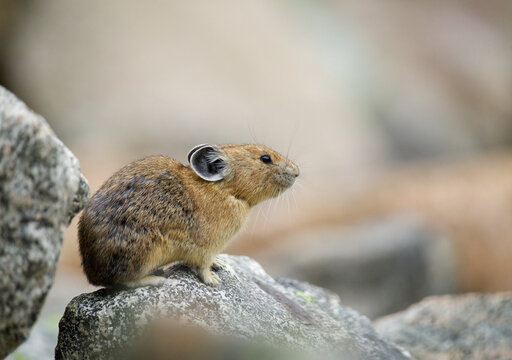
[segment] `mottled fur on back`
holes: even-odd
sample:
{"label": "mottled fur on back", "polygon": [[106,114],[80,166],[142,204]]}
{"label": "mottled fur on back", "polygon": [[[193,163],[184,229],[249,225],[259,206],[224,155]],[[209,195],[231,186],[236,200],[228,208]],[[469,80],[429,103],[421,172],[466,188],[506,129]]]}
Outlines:
{"label": "mottled fur on back", "polygon": [[[109,178],[93,196],[82,214],[79,224],[79,242],[84,270],[90,282],[96,285],[139,284],[154,284],[155,279],[146,277],[157,268],[176,260],[183,260],[198,271],[201,278],[210,285],[219,282],[215,274],[210,273],[210,267],[218,254],[230,239],[241,227],[251,207],[263,200],[276,196],[290,186],[298,174],[298,168],[287,159],[267,147],[256,145],[227,145],[217,147],[206,145],[192,149],[192,168],[165,156],[151,156],[125,166]],[[268,155],[274,160],[270,164],[261,162],[261,155]],[[213,181],[207,177],[221,179]],[[139,279],[148,279],[145,283]]]}

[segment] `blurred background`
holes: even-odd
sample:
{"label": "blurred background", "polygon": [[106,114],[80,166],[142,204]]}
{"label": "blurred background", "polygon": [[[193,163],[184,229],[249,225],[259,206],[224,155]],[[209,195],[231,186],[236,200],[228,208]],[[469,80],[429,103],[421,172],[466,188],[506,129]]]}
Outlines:
{"label": "blurred background", "polygon": [[[64,143],[76,154],[93,193],[114,171],[130,161],[151,154],[166,154],[184,162],[189,149],[200,143],[262,143],[286,154],[302,168],[299,183],[280,199],[260,205],[252,212],[249,223],[225,252],[255,257],[271,275],[303,279],[338,292],[343,302],[372,318],[403,309],[427,295],[441,293],[512,290],[512,81],[512,2],[505,0],[363,1],[272,1],[264,0],[134,1],[0,0],[0,82],[45,117]],[[47,313],[59,313],[72,296],[92,290],[80,268],[75,219],[66,233],[56,283],[46,305]]]}

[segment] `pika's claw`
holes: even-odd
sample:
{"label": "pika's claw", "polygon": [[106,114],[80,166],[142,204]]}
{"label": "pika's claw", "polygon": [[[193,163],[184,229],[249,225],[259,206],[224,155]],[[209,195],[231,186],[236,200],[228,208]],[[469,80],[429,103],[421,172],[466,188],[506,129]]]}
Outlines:
{"label": "pika's claw", "polygon": [[203,282],[204,283],[209,286],[215,287],[219,285],[221,282],[220,278],[215,274],[213,273],[208,269],[200,269],[198,273],[198,275]]}
{"label": "pika's claw", "polygon": [[216,257],[211,265],[211,269],[215,271],[224,269],[227,265],[227,264],[225,261],[218,257]]}

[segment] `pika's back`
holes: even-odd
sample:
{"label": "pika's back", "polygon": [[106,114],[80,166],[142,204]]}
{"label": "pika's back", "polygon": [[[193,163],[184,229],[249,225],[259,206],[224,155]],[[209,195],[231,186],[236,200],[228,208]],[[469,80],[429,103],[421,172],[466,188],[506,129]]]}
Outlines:
{"label": "pika's back", "polygon": [[[163,156],[152,156],[128,164],[110,177],[94,195],[85,209],[79,222],[79,239],[84,269],[91,283],[105,283],[116,281],[115,277],[124,272],[136,271],[143,265],[142,261],[151,250],[159,246],[165,246],[161,234],[168,233],[171,226],[173,231],[183,231],[189,233],[197,228],[194,200],[179,175],[186,167],[171,158]],[[96,256],[103,253],[108,256]]]}

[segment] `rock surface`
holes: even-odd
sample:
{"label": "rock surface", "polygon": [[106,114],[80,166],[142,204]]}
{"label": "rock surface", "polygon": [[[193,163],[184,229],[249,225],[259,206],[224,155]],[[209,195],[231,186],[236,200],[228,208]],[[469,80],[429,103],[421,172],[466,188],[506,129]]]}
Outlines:
{"label": "rock surface", "polygon": [[402,312],[382,318],[375,322],[376,330],[385,337],[408,350],[415,358],[425,360],[438,360],[451,359],[456,360],[508,359],[512,359],[512,292],[492,294],[473,294],[454,296],[430,297]]}
{"label": "rock surface", "polygon": [[[264,266],[270,273],[290,277],[326,288],[338,294],[344,304],[369,317],[373,318],[399,311],[429,295],[456,292],[455,256],[445,237],[430,228],[415,216],[394,215],[377,221],[360,223],[356,226],[333,226],[301,232],[274,243],[269,255],[261,256],[270,260]],[[272,255],[282,260],[275,260]]]}
{"label": "rock surface", "polygon": [[341,306],[337,296],[323,289],[304,283],[292,280],[272,278],[251,258],[220,255],[225,265],[218,273],[223,283],[217,288],[207,287],[187,268],[179,264],[166,272],[167,281],[162,287],[148,287],[128,290],[102,289],[92,293],[80,295],[70,302],[59,325],[59,337],[56,352],[56,359],[93,358],[115,356],[109,350],[126,347],[135,333],[155,319],[170,318],[186,323],[199,326],[218,334],[249,339],[258,339],[273,344],[282,344],[304,348],[320,348],[335,349],[348,359],[409,359],[407,353],[381,338],[373,329],[368,319],[347,308]]}
{"label": "rock surface", "polygon": [[72,217],[84,206],[88,196],[88,187],[87,182],[80,172],[78,161],[56,136],[43,118],[28,109],[26,105],[5,89],[0,86],[0,265],[0,354],[0,358],[4,357],[26,339],[31,328],[36,319],[49,289],[52,284],[61,247],[63,230],[69,223]]}

